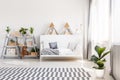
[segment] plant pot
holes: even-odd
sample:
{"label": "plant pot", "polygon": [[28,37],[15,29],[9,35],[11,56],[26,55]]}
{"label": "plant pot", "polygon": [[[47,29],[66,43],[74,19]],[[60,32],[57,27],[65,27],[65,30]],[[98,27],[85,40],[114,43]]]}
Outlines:
{"label": "plant pot", "polygon": [[101,78],[99,79],[104,78],[105,73],[105,69],[95,69],[96,78]]}
{"label": "plant pot", "polygon": [[8,33],[7,36],[8,37],[11,35]]}
{"label": "plant pot", "polygon": [[37,56],[37,52],[31,52],[32,57],[33,56]]}
{"label": "plant pot", "polygon": [[16,46],[16,43],[14,42],[10,42],[9,41],[8,46]]}
{"label": "plant pot", "polygon": [[32,37],[35,35],[31,34],[29,35]]}

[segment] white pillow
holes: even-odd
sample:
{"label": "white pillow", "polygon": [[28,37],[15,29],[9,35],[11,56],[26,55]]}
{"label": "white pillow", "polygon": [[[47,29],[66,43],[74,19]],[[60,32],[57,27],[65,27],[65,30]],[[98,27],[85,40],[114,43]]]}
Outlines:
{"label": "white pillow", "polygon": [[78,44],[78,42],[70,42],[69,41],[68,46],[67,48],[72,50],[73,52],[75,50]]}

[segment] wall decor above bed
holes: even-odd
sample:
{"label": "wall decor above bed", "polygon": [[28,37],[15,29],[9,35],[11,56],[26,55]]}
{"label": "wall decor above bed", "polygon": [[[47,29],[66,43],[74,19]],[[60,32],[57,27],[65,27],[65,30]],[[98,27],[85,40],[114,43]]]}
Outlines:
{"label": "wall decor above bed", "polygon": [[58,33],[54,26],[53,22],[52,21],[47,32],[47,35],[58,35]]}
{"label": "wall decor above bed", "polygon": [[72,35],[73,34],[68,23],[66,23],[64,27],[64,29],[62,33],[62,34],[67,35]]}

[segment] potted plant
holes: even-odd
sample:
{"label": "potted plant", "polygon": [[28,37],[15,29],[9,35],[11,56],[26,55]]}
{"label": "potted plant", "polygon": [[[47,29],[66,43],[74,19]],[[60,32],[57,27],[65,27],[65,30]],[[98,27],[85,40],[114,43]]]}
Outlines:
{"label": "potted plant", "polygon": [[99,78],[103,78],[105,73],[104,74],[105,70],[105,65],[104,64],[106,61],[105,56],[109,54],[110,52],[111,51],[104,52],[106,49],[106,47],[101,47],[96,45],[95,48],[96,53],[97,51],[97,55],[93,55],[91,58],[91,62],[92,60],[97,66],[92,67],[95,68],[96,77]]}
{"label": "potted plant", "polygon": [[18,31],[24,36],[26,33],[27,35],[27,30],[29,29],[21,27],[22,28]]}
{"label": "potted plant", "polygon": [[31,36],[33,34],[34,30],[34,28],[32,27],[30,27],[30,31],[29,29]]}
{"label": "potted plant", "polygon": [[8,44],[10,46],[16,46],[15,40],[11,39]]}
{"label": "potted plant", "polygon": [[30,51],[32,56],[37,56],[37,55],[39,51],[40,50],[36,47],[34,48],[32,48],[31,51]]}
{"label": "potted plant", "polygon": [[9,26],[7,26],[6,31],[9,36],[10,29]]}

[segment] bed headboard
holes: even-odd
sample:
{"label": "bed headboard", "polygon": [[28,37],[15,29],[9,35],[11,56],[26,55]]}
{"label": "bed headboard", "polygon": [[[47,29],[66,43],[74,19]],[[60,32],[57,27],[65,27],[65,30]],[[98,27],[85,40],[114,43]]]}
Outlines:
{"label": "bed headboard", "polygon": [[82,38],[80,35],[41,35],[40,38],[40,50],[42,50],[44,48],[49,48],[49,43],[52,42],[57,42],[58,49],[59,48],[68,48],[69,44],[72,43],[71,47],[73,44],[73,46],[77,44],[77,45],[81,45],[80,46],[79,50],[80,48],[81,52],[83,48],[81,47],[83,47],[83,43]]}

